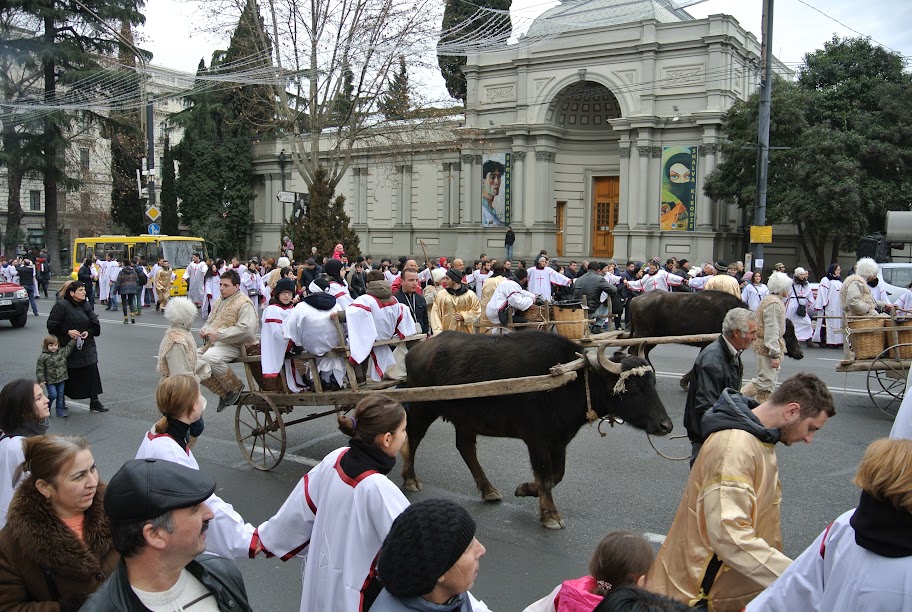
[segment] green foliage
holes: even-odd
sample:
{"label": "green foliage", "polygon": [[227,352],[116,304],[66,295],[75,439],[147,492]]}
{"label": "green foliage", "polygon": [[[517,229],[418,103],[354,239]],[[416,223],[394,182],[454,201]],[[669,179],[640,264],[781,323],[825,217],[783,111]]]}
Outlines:
{"label": "green foliage", "polygon": [[[254,84],[252,85],[239,85],[223,90],[219,96],[223,105],[222,119],[226,125],[239,128],[257,135],[264,135],[274,133],[276,127],[275,100],[271,86]],[[271,42],[266,32],[264,23],[255,0],[247,0],[235,30],[232,35],[229,47],[217,63],[231,64],[244,59],[244,71],[271,67]],[[259,59],[255,62],[249,58],[258,54]]]}
{"label": "green foliage", "polygon": [[176,175],[174,167],[174,158],[169,139],[166,136],[164,146],[160,200],[162,234],[179,235],[179,223],[176,184]]}
{"label": "green foliage", "polygon": [[[442,26],[443,32],[465,23],[456,36],[461,39],[477,32],[479,36],[484,36],[484,30],[487,24],[487,19],[481,18],[472,19],[473,14],[481,7],[510,11],[512,0],[479,0],[475,2],[467,2],[463,0],[446,0]],[[465,75],[461,72],[461,67],[465,65],[467,59],[463,56],[438,55],[438,63],[448,91],[453,98],[466,102],[467,87]],[[509,36],[505,36],[502,42],[506,43]]]}
{"label": "green foliage", "polygon": [[407,68],[404,56],[399,56],[399,69],[390,80],[389,87],[387,91],[379,102],[379,108],[387,120],[402,120],[410,117],[411,99],[411,92],[409,84]]}
{"label": "green foliage", "polygon": [[[807,261],[816,275],[821,276],[842,247],[853,247],[859,236],[883,229],[888,210],[909,210],[912,187],[912,78],[903,68],[902,58],[872,45],[866,39],[833,39],[821,50],[808,54],[796,84],[776,79],[772,91],[770,145],[787,149],[770,151],[767,222],[795,224]],[[729,141],[723,144],[723,162],[706,178],[704,190],[711,198],[732,201],[753,211],[756,176],[756,145],[759,100],[756,94],[745,102],[737,102],[728,112],[724,122]],[[825,245],[832,239],[832,250],[826,254]]]}
{"label": "green foliage", "polygon": [[111,192],[111,207],[112,221],[129,229],[132,235],[145,232],[145,200],[138,196],[136,180],[136,170],[140,168],[142,159],[145,153],[145,142],[139,123],[138,112],[118,116],[119,123],[112,125],[110,131],[112,187]]}
{"label": "green foliage", "polygon": [[344,209],[345,197],[340,195],[334,197],[334,191],[329,182],[328,174],[325,168],[319,167],[315,175],[315,180],[310,189],[310,205],[302,221],[298,223],[289,222],[287,229],[292,240],[304,252],[309,253],[311,247],[316,247],[319,255],[331,255],[336,244],[342,243],[349,258],[360,255],[359,239],[355,231],[351,228],[350,219]]}
{"label": "green foliage", "polygon": [[355,89],[354,82],[354,74],[348,61],[344,57],[341,64],[342,72],[342,78],[339,84],[339,92],[332,101],[332,118],[330,122],[330,126],[344,126],[349,124],[352,114],[356,109],[354,94]]}

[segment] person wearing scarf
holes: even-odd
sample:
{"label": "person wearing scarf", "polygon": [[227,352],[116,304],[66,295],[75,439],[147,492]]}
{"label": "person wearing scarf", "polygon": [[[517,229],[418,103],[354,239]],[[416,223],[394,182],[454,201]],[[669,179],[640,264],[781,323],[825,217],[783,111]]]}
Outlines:
{"label": "person wearing scarf", "polygon": [[814,303],[815,309],[821,315],[817,317],[813,338],[813,342],[830,347],[837,347],[841,348],[844,342],[844,335],[841,331],[842,302],[841,297],[842,282],[841,277],[841,268],[837,262],[829,266],[826,276],[821,280]]}
{"label": "person wearing scarf", "polygon": [[433,334],[438,334],[446,330],[474,333],[474,326],[478,321],[481,315],[481,305],[475,293],[468,290],[464,284],[462,274],[453,269],[449,269],[443,279],[445,290],[437,292],[430,315],[430,321]]}
{"label": "person wearing scarf", "polygon": [[333,389],[339,389],[344,385],[346,368],[343,358],[326,354],[344,342],[344,338],[340,338],[340,328],[336,319],[343,310],[338,301],[330,292],[334,283],[318,278],[309,285],[308,290],[312,292],[303,298],[289,313],[282,324],[282,336],[294,345],[293,352],[305,352],[316,357],[317,373],[312,372],[309,360],[305,371],[294,369],[293,380],[288,383],[301,388],[313,387],[313,376],[319,376],[324,386]]}

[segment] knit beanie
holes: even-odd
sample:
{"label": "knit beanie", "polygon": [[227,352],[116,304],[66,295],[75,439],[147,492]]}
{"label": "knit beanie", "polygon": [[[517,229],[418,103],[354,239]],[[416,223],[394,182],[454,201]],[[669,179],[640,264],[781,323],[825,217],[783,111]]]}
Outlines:
{"label": "knit beanie", "polygon": [[277,281],[273,295],[277,296],[283,291],[289,291],[294,294],[296,291],[296,285],[295,281],[289,278],[283,278]]}
{"label": "knit beanie", "polygon": [[462,274],[455,270],[451,269],[446,272],[447,276],[453,281],[457,283],[462,284],[463,280]]}
{"label": "knit beanie", "polygon": [[465,509],[453,502],[441,499],[431,499],[412,504],[394,521],[381,549],[378,564],[378,573],[381,583],[390,594],[398,597],[421,596],[432,592],[440,578],[456,563],[472,542],[476,531],[476,523]]}

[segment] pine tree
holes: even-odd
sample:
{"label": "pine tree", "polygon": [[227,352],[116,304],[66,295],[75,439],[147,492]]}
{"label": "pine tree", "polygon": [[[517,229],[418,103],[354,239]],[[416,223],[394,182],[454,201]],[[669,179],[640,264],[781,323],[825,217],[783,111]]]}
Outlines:
{"label": "pine tree", "polygon": [[330,186],[326,169],[321,166],[317,169],[314,182],[310,189],[310,202],[306,214],[300,223],[289,223],[289,228],[293,242],[300,245],[308,253],[311,247],[316,247],[318,253],[329,255],[337,243],[342,243],[349,257],[360,254],[359,238],[351,226],[350,219],[344,209],[345,199],[343,195],[334,196],[334,189]]}
{"label": "pine tree", "polygon": [[[444,32],[461,24],[465,24],[456,35],[461,39],[477,32],[483,34],[488,20],[483,17],[472,19],[473,14],[480,8],[487,8],[510,11],[512,0],[478,0],[474,2],[467,2],[463,0],[447,0],[443,19],[442,28]],[[465,104],[467,92],[466,79],[460,68],[466,64],[466,56],[438,55],[438,64],[449,94],[454,98],[460,100]],[[510,35],[502,36],[504,44]],[[448,40],[443,37],[442,42]]]}
{"label": "pine tree", "polygon": [[[247,84],[224,89],[219,95],[222,101],[222,120],[226,125],[241,127],[251,134],[264,135],[274,132],[277,124],[275,118],[275,102],[272,89],[269,85]],[[220,59],[219,63],[232,64],[240,60],[244,60],[244,71],[271,68],[271,42],[255,0],[247,0],[244,8],[233,33],[227,50]]]}
{"label": "pine tree", "polygon": [[389,88],[379,103],[380,110],[387,120],[403,120],[409,118],[411,105],[411,95],[406,65],[404,56],[399,56],[399,69],[390,80]]}
{"label": "pine tree", "polygon": [[163,161],[160,200],[162,233],[168,235],[179,235],[179,222],[176,189],[176,175],[174,167],[174,158],[168,137],[166,137],[164,143]]}
{"label": "pine tree", "polygon": [[339,85],[340,91],[333,100],[334,110],[334,117],[332,123],[336,126],[343,126],[348,124],[352,113],[356,111],[354,96],[354,74],[347,59],[343,59],[342,64],[342,78]]}

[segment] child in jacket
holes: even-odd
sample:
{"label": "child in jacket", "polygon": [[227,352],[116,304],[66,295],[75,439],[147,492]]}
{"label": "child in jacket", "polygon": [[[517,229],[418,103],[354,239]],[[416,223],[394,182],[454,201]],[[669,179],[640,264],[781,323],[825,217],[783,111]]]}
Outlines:
{"label": "child in jacket", "polygon": [[68,377],[67,359],[76,345],[76,340],[72,338],[66,346],[60,348],[58,339],[53,335],[46,335],[43,341],[43,350],[37,361],[36,374],[36,379],[39,384],[44,384],[47,390],[47,395],[52,404],[56,401],[56,416],[64,419],[68,416],[66,409],[64,391],[66,381]]}

